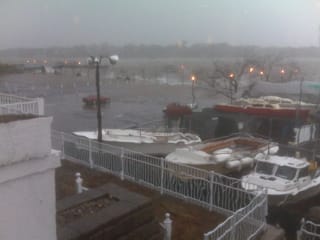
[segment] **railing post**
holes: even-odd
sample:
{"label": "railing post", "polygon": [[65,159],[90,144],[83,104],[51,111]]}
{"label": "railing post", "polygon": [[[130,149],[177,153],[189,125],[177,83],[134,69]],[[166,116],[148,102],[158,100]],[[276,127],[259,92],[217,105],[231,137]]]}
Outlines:
{"label": "railing post", "polygon": [[15,109],[16,113],[24,113],[22,114],[28,113],[26,114],[30,113],[28,111],[24,111],[23,106],[23,104],[21,103],[16,103],[15,106],[16,106]]}
{"label": "railing post", "polygon": [[303,217],[300,221],[300,227],[297,231],[297,235],[296,233],[297,237],[297,240],[302,240],[302,237],[303,231],[302,231],[304,227],[305,223],[305,219]]}
{"label": "railing post", "polygon": [[38,109],[38,113],[40,116],[44,115],[44,99],[42,98],[37,98]]}
{"label": "railing post", "polygon": [[267,225],[266,221],[268,214],[268,198],[267,193],[268,192],[264,191],[264,201],[263,199],[264,203],[264,206],[262,219],[263,219],[265,227],[264,228],[265,231],[267,229]]}
{"label": "railing post", "polygon": [[75,179],[76,185],[76,190],[78,194],[81,194],[83,192],[83,188],[82,186],[83,178],[82,180],[81,175],[78,171],[75,175],[76,177],[76,181]]}
{"label": "railing post", "polygon": [[261,193],[262,197],[263,195],[264,207],[264,217],[267,217],[268,215],[268,199],[267,190],[268,189],[264,188]]}
{"label": "railing post", "polygon": [[163,191],[164,181],[164,158],[161,158],[161,177],[160,182],[161,180],[160,185],[160,194],[163,195],[164,189]]}
{"label": "railing post", "polygon": [[93,168],[92,152],[92,140],[90,139],[88,139],[88,144],[89,158],[89,162],[90,168]]}
{"label": "railing post", "polygon": [[164,236],[164,240],[171,240],[172,230],[172,220],[170,218],[170,213],[166,213],[165,215],[165,219],[163,223],[163,225],[165,232]]}
{"label": "railing post", "polygon": [[65,133],[61,132],[61,145],[62,143],[61,152],[61,158],[64,159],[65,159],[65,149],[64,138],[64,134]]}
{"label": "railing post", "polygon": [[120,176],[121,180],[124,180],[124,150],[122,146],[121,151],[120,157],[121,163],[121,167]]}
{"label": "railing post", "polygon": [[204,236],[203,240],[209,240],[209,235],[205,233]]}
{"label": "railing post", "polygon": [[231,229],[230,236],[229,240],[235,240],[236,233],[235,229],[236,229],[235,223],[236,225],[236,219],[237,213],[235,213],[231,218],[231,225],[230,223],[231,227],[230,225]]}
{"label": "railing post", "polygon": [[212,171],[210,171],[210,184],[209,188],[210,186],[209,194],[210,192],[209,207],[209,211],[212,211],[213,205],[213,186],[214,172]]}

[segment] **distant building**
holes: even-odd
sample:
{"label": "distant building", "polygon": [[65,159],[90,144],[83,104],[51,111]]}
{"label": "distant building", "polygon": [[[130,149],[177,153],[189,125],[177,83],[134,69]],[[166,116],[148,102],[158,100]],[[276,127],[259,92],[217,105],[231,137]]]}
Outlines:
{"label": "distant building", "polygon": [[45,71],[45,67],[43,65],[39,64],[24,64],[23,68],[24,72],[35,72],[44,73]]}

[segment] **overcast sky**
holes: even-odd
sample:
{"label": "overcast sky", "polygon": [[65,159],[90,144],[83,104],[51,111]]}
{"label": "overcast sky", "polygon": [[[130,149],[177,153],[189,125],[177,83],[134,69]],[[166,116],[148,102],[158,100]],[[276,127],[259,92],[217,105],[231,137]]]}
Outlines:
{"label": "overcast sky", "polygon": [[263,46],[317,46],[319,42],[320,8],[320,0],[0,0],[0,49],[19,47],[33,47],[66,46],[100,43],[106,42],[119,45],[131,43],[138,44],[173,44],[184,39],[188,44],[209,42],[214,43],[225,42],[236,45],[244,45],[251,44]]}

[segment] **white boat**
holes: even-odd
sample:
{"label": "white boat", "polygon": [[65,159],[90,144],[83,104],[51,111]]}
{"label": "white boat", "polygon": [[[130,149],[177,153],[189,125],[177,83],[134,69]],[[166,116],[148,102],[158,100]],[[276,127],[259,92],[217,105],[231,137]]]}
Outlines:
{"label": "white boat", "polygon": [[307,199],[320,193],[320,172],[317,166],[316,162],[309,162],[305,159],[292,157],[274,155],[259,159],[256,164],[254,171],[242,178],[242,187],[247,190],[256,190],[257,185],[266,188],[268,195],[268,204],[271,206],[278,206],[290,203],[297,203],[300,201]]}
{"label": "white boat", "polygon": [[[192,144],[201,142],[201,139],[197,135],[189,133],[173,132],[157,132],[147,131],[136,129],[102,129],[102,137],[103,141],[116,142],[144,143],[167,143],[180,144],[178,143],[189,145],[187,144]],[[75,135],[83,136],[92,139],[97,139],[97,132],[89,131],[84,131],[80,132],[74,132]]]}
{"label": "white boat", "polygon": [[[146,153],[153,153],[166,154],[174,150],[179,146],[186,146],[198,143],[202,142],[201,141],[200,137],[197,135],[189,133],[175,132],[164,132],[152,131],[136,129],[102,129],[102,140],[107,143],[114,145],[121,146],[133,150]],[[86,137],[90,139],[97,139],[97,131],[80,131],[76,132],[73,132],[74,135]]]}
{"label": "white boat", "polygon": [[207,170],[211,170],[222,173],[227,173],[235,171],[239,171],[245,168],[253,167],[255,162],[255,158],[265,156],[265,155],[278,152],[279,147],[274,143],[270,143],[268,140],[247,135],[245,136],[233,136],[218,140],[209,141],[183,148],[178,148],[173,152],[166,156],[166,160],[170,162],[186,164],[194,166],[199,168],[203,168]]}

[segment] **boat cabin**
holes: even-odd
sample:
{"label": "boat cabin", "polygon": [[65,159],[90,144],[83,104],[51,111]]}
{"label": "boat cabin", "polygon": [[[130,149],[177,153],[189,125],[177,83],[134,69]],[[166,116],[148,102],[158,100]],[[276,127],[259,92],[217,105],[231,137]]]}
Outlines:
{"label": "boat cabin", "polygon": [[320,193],[320,177],[316,162],[309,162],[304,159],[284,156],[275,156],[277,155],[262,159],[259,159],[256,164],[255,171],[243,177],[241,185],[245,189],[254,191],[258,189],[258,186],[266,188],[268,196],[268,206],[278,206],[291,203],[292,204],[297,203],[317,195]]}
{"label": "boat cabin", "polygon": [[292,157],[277,156],[275,155],[262,160],[258,160],[256,164],[254,173],[252,173],[244,177],[243,180],[252,183],[278,191],[285,191],[289,190],[293,188],[300,188],[310,183],[312,177],[315,172],[314,166],[304,159],[300,159]]}

